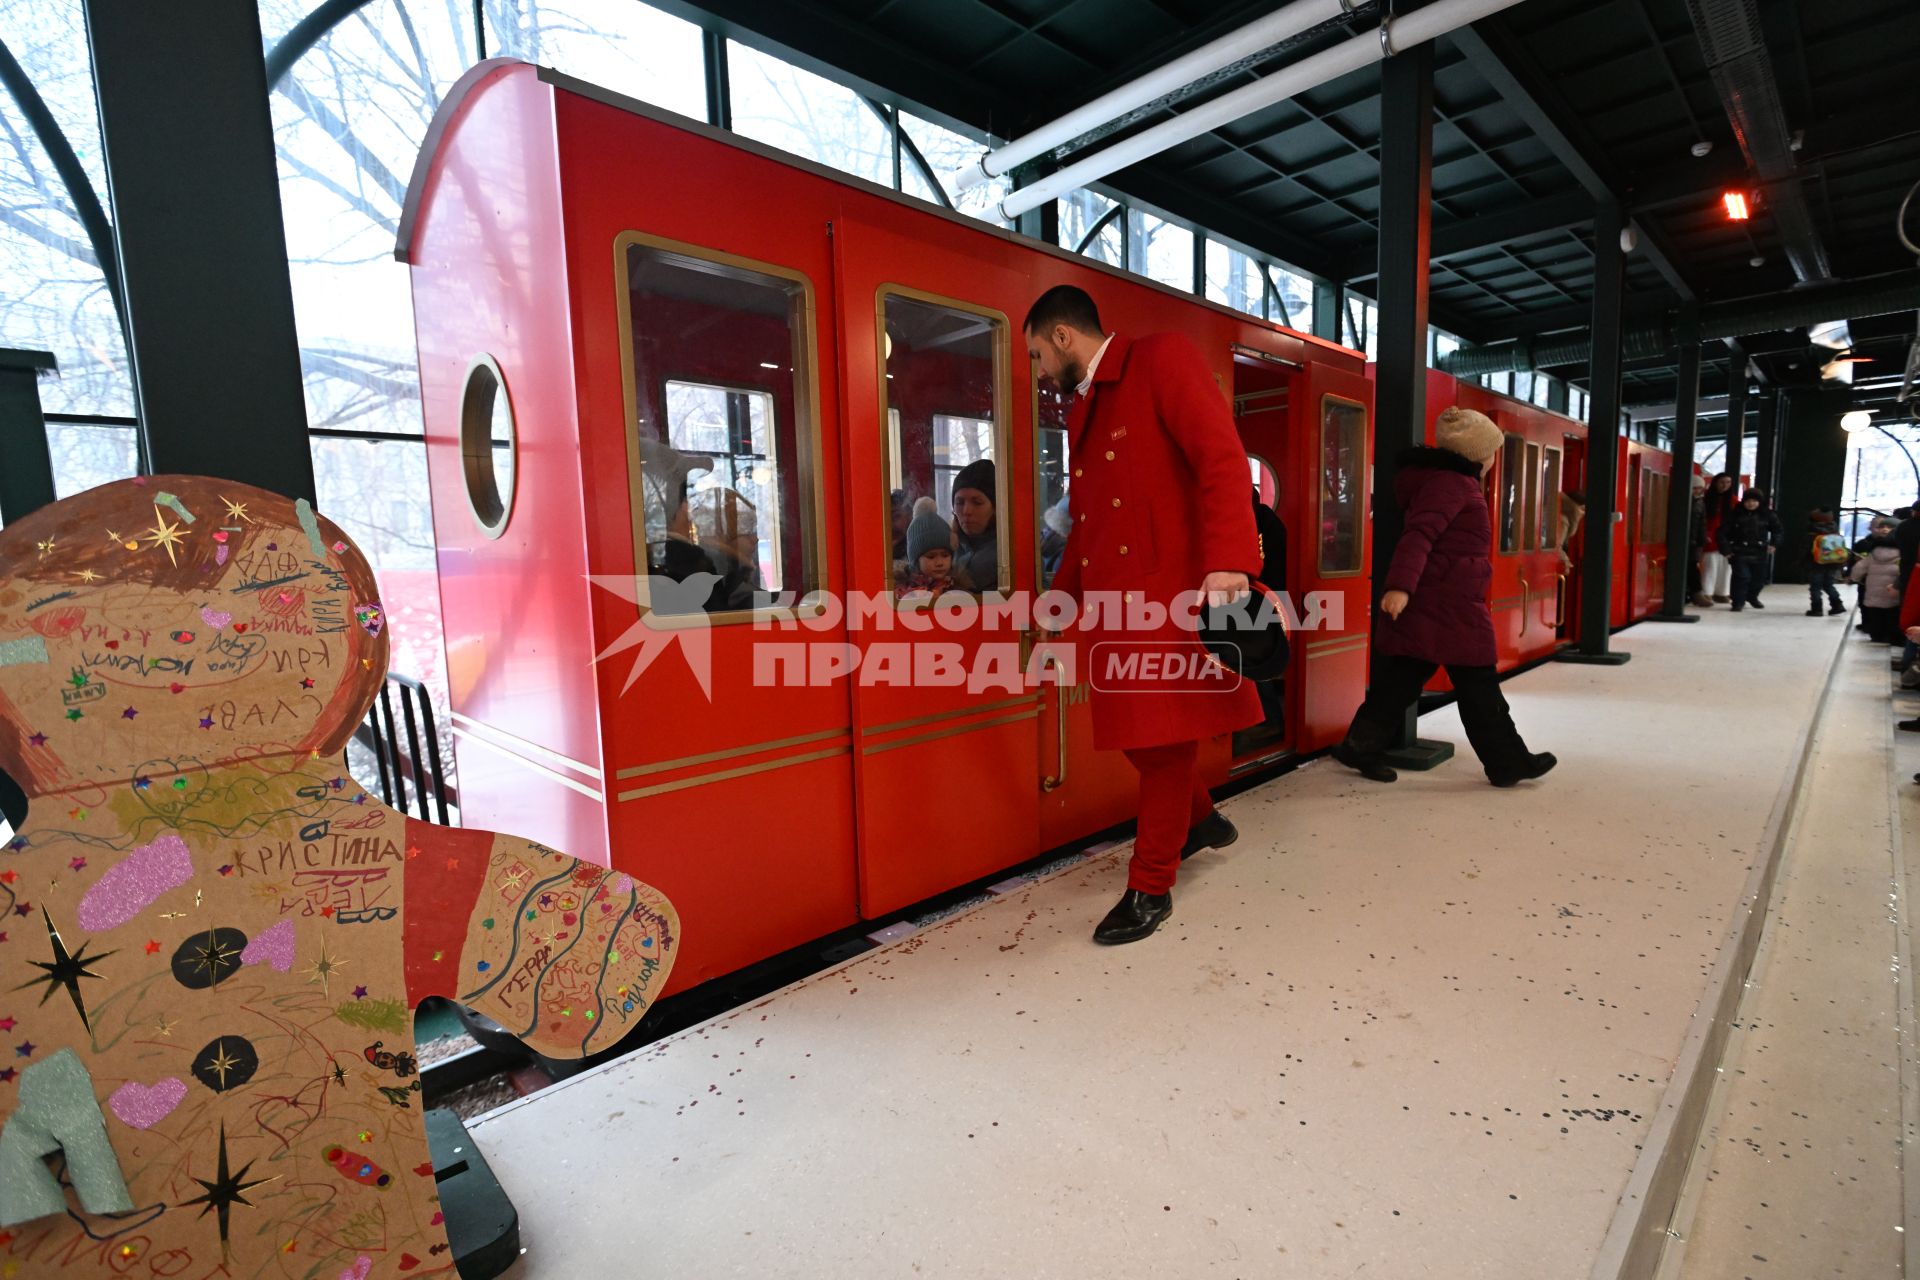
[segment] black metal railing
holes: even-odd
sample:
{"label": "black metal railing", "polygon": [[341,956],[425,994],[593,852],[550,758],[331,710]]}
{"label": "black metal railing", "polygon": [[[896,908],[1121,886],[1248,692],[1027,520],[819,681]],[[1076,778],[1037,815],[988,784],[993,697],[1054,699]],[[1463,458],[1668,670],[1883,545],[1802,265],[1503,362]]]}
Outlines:
{"label": "black metal railing", "polygon": [[[459,804],[447,782],[430,694],[423,682],[399,673],[389,673],[365,722],[354,736],[374,757],[382,799],[389,806],[438,824],[450,825],[449,804]],[[400,713],[396,719],[393,690],[399,690]]]}

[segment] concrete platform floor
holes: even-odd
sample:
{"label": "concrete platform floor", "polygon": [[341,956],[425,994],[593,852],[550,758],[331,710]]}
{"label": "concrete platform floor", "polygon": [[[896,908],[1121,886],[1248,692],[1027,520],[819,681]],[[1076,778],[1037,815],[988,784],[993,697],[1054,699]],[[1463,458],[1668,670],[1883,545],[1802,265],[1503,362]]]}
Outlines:
{"label": "concrete platform floor", "polygon": [[1785,590],[1775,608],[1683,627],[1643,625],[1615,639],[1634,659],[1621,669],[1549,664],[1507,684],[1522,732],[1562,763],[1545,781],[1502,792],[1484,783],[1450,710],[1427,717],[1422,730],[1462,744],[1453,764],[1380,787],[1323,760],[1227,802],[1241,841],[1188,863],[1170,925],[1144,944],[1097,949],[1087,933],[1123,887],[1123,847],[483,1118],[472,1131],[522,1214],[522,1277],[1245,1277],[1586,1277],[1701,999],[1844,622],[1802,617]]}
{"label": "concrete platform floor", "polygon": [[1765,934],[1725,1058],[1714,1128],[1701,1136],[1692,1195],[1684,1200],[1678,1236],[1663,1274],[1687,1280],[1900,1276],[1907,1247],[1902,1175],[1903,1089],[1910,1091],[1908,965],[1910,888],[1920,860],[1920,794],[1910,777],[1920,762],[1920,741],[1905,732],[1896,752],[1893,719],[1920,714],[1920,698],[1907,693],[1891,701],[1884,647],[1849,643],[1817,732],[1800,814],[1784,851]]}

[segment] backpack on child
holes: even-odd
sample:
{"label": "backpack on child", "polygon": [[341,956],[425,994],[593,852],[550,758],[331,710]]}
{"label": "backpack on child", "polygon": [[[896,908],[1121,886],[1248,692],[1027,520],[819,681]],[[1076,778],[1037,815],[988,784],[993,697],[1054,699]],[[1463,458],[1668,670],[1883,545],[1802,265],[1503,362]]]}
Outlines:
{"label": "backpack on child", "polygon": [[1849,552],[1845,539],[1839,533],[1821,533],[1813,535],[1812,544],[1812,558],[1814,563],[1820,565],[1834,565],[1847,563]]}

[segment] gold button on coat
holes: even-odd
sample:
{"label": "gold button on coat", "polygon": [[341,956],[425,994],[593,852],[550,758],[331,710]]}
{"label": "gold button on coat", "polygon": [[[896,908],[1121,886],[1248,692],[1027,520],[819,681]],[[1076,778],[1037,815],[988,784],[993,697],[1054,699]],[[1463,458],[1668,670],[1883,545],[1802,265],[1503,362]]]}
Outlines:
{"label": "gold button on coat", "polygon": [[1073,477],[1078,478],[1082,476],[1082,469],[1076,468],[1073,472]]}
{"label": "gold button on coat", "polygon": [[1105,458],[1110,461],[1114,459],[1116,455],[1111,449],[1105,452]]}
{"label": "gold button on coat", "polygon": [[1089,565],[1089,558],[1083,557],[1080,563],[1083,567]]}
{"label": "gold button on coat", "polygon": [[1112,506],[1117,508],[1121,506],[1121,499],[1117,497],[1112,499]]}
{"label": "gold button on coat", "polygon": [[1118,549],[1119,555],[1127,555],[1129,550],[1127,546],[1121,545]]}

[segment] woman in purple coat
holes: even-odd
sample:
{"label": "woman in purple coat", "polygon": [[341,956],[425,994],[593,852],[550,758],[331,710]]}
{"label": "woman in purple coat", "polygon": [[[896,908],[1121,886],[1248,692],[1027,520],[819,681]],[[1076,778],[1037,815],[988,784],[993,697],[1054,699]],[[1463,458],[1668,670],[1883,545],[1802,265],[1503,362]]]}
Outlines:
{"label": "woman in purple coat", "polygon": [[1452,406],[1441,413],[1436,428],[1437,447],[1415,446],[1398,457],[1394,496],[1405,516],[1380,603],[1371,686],[1334,758],[1376,781],[1394,781],[1397,775],[1384,759],[1410,709],[1437,668],[1445,666],[1454,686],[1464,729],[1491,783],[1502,788],[1543,775],[1558,762],[1551,753],[1529,753],[1514,725],[1496,675],[1497,650],[1488,599],[1491,576],[1491,521],[1481,481],[1500,450],[1504,433],[1481,413]]}

